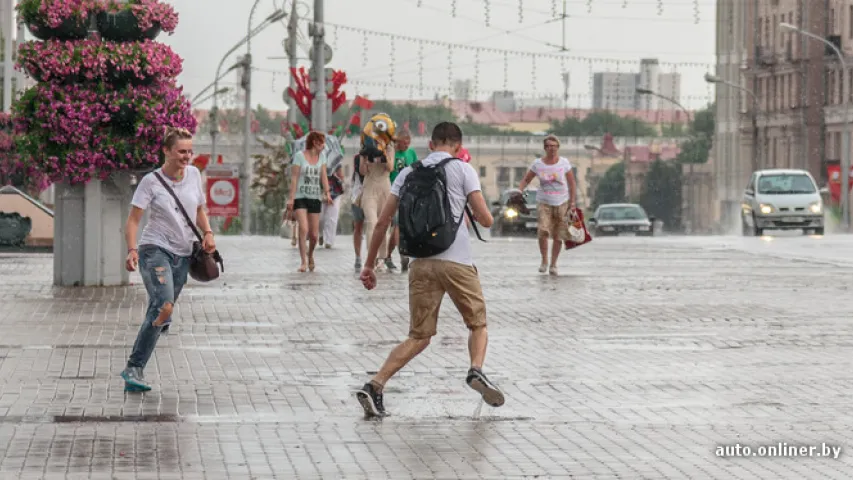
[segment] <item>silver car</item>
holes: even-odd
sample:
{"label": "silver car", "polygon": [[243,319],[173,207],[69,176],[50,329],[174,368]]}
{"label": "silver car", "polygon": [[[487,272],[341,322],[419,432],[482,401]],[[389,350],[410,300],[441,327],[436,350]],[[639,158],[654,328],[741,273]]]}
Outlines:
{"label": "silver car", "polygon": [[621,203],[619,204],[603,204],[597,208],[592,218],[588,222],[594,236],[601,236],[627,234],[631,235],[654,236],[654,217],[648,216],[645,210],[638,204]]}
{"label": "silver car", "polygon": [[765,229],[779,230],[802,229],[804,234],[812,231],[821,236],[824,232],[824,210],[820,193],[812,176],[806,170],[792,169],[768,169],[754,172],[744,193],[742,203],[742,226],[743,236],[761,236]]}

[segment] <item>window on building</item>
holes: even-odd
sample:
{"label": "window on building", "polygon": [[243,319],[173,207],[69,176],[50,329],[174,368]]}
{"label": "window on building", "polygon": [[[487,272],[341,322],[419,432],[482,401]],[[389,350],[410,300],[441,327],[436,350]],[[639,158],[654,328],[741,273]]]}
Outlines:
{"label": "window on building", "polygon": [[527,172],[528,168],[526,167],[515,167],[514,170],[514,182],[518,184]]}
{"label": "window on building", "polygon": [[486,177],[487,173],[487,167],[485,166],[480,166],[479,169],[479,173],[480,177]]}
{"label": "window on building", "polygon": [[497,182],[502,183],[510,183],[510,167],[498,167],[498,173]]}
{"label": "window on building", "polygon": [[853,38],[853,6],[849,6],[848,17],[848,38]]}

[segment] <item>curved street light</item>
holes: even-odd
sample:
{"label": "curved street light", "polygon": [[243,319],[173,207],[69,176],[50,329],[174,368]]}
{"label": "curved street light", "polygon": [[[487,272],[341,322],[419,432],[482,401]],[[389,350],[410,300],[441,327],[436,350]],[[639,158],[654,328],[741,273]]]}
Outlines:
{"label": "curved street light", "polygon": [[220,89],[202,98],[201,98],[205,91],[203,91],[197,95],[192,99],[190,103],[193,104],[198,103],[202,103],[215,96],[229,92],[232,89],[229,87],[224,87]]}
{"label": "curved street light", "polygon": [[[849,96],[844,102],[844,110],[842,124],[848,123],[847,127],[844,131],[841,164],[841,193],[842,215],[842,230],[846,232],[850,229],[849,183],[851,166],[850,161],[850,125],[851,120],[849,114],[850,100]],[[782,28],[793,31],[805,36],[823,43],[831,48],[839,60],[842,67],[842,72],[848,72],[843,53],[839,49],[838,47],[822,37],[803,30],[789,23],[783,22],[778,25]],[[841,89],[843,91],[843,85]]]}
{"label": "curved street light", "polygon": [[[752,99],[752,114],[751,116],[753,141],[752,158],[752,170],[753,172],[759,169],[759,161],[762,157],[761,145],[758,140],[758,133],[757,118],[759,105],[758,104],[758,99],[754,92],[746,88],[723,79],[707,72],[704,76],[705,83],[722,84],[727,86],[747,93]],[[767,163],[765,159],[765,164]]]}

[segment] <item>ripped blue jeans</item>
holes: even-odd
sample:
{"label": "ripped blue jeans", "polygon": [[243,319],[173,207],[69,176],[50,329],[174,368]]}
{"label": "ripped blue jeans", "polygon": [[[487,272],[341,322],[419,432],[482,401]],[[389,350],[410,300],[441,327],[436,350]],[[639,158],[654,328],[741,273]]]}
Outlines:
{"label": "ripped blue jeans", "polygon": [[[153,325],[160,313],[162,307],[166,304],[174,305],[187,280],[189,268],[189,257],[178,256],[160,247],[152,245],[141,245],[139,249],[139,270],[149,297],[148,305],[144,321],[141,326],[131,354],[127,364],[128,367],[139,367],[144,369],[153,352],[163,327]],[[171,321],[171,317],[166,320],[164,325],[168,325]]]}

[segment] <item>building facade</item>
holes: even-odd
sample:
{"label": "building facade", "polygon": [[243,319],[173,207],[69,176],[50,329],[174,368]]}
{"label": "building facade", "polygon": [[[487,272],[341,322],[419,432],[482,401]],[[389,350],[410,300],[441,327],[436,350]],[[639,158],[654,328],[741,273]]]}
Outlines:
{"label": "building facade", "polygon": [[592,109],[622,110],[656,110],[672,108],[668,102],[651,95],[638,95],[636,89],[640,86],[680,102],[681,84],[681,76],[678,72],[662,73],[659,61],[655,59],[641,59],[639,72],[598,72],[593,74]]}
{"label": "building facade", "polygon": [[[752,124],[748,118],[752,113],[752,96],[741,90],[718,83],[715,98],[715,137],[711,154],[714,180],[714,188],[719,215],[718,222],[722,231],[734,231],[738,226],[742,193],[751,172],[754,168],[750,157],[752,149],[751,144],[743,140],[751,138]],[[716,76],[723,81],[734,85],[746,87],[748,78],[745,68],[748,60],[746,38],[750,29],[746,20],[747,0],[718,0],[717,5],[717,16],[716,49],[717,55]]]}
{"label": "building facade", "polygon": [[593,97],[592,108],[597,109],[620,110],[633,110],[637,109],[637,95],[635,91],[637,87],[638,75],[634,73],[604,72],[598,72],[593,74]]}
{"label": "building facade", "polygon": [[[718,0],[718,9],[717,75],[748,89],[755,95],[740,95],[722,84],[717,87],[717,137],[715,142],[716,180],[722,215],[736,215],[743,190],[752,170],[779,167],[808,169],[822,187],[827,182],[826,165],[841,160],[843,132],[851,118],[845,118],[845,107],[853,93],[853,64],[844,72],[834,50],[820,41],[779,25],[785,22],[835,44],[847,59],[853,52],[853,0]],[[738,117],[739,129],[734,125]]]}

